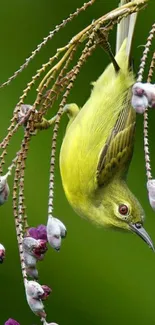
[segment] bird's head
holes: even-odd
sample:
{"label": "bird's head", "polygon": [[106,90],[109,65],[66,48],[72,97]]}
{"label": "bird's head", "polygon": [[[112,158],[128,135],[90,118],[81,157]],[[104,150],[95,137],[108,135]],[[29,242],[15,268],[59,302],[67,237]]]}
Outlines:
{"label": "bird's head", "polygon": [[109,186],[108,193],[106,200],[106,204],[103,205],[106,207],[107,216],[106,221],[107,226],[111,226],[130,231],[135,233],[139,236],[154,250],[153,242],[143,226],[144,220],[144,211],[142,207],[135,196],[131,192],[124,181],[121,185],[119,181],[119,184],[116,183]]}

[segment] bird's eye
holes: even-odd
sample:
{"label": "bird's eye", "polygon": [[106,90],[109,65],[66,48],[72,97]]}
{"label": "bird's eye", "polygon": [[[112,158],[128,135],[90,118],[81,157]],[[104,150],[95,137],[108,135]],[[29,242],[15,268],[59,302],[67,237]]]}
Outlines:
{"label": "bird's eye", "polygon": [[129,210],[128,209],[127,205],[123,204],[122,203],[119,207],[119,212],[120,214],[125,216],[126,215],[127,215]]}

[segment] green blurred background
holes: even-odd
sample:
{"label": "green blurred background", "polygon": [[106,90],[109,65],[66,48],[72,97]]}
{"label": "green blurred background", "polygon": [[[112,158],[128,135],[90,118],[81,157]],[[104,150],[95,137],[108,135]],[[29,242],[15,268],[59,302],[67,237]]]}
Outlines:
{"label": "green blurred background", "polygon": [[[68,234],[59,254],[50,248],[43,263],[38,263],[41,283],[52,287],[53,292],[46,304],[49,322],[54,321],[61,325],[118,325],[151,325],[155,324],[155,255],[142,240],[131,234],[98,229],[93,225],[77,216],[70,207],[65,197],[62,187],[57,159],[55,190],[55,213],[67,226]],[[0,82],[5,81],[24,61],[29,54],[54,27],[78,7],[82,6],[83,0],[43,0],[13,0],[1,1],[0,12],[0,37],[1,41],[0,62]],[[39,324],[39,319],[31,313],[25,299],[18,254],[12,209],[12,201],[10,196],[8,203],[1,208],[0,242],[5,245],[7,252],[5,263],[0,266],[0,325],[9,317],[17,319],[21,325]],[[1,110],[0,127],[0,141],[5,135],[13,110],[25,86],[37,69],[53,55],[57,47],[63,46],[70,38],[93,20],[117,6],[119,0],[96,0],[95,4],[71,23],[63,30],[46,46],[29,66],[10,86],[0,90],[0,106]],[[46,223],[47,213],[49,166],[52,129],[40,133],[32,139],[26,170],[26,200],[29,224],[34,225]],[[155,243],[155,215],[148,204],[144,163],[142,128],[142,117],[138,115],[135,151],[129,174],[128,182],[130,187],[142,204],[146,213],[146,221],[145,226]],[[68,101],[82,106],[90,93],[90,82],[98,77],[109,62],[108,58],[101,49],[97,49],[82,70]],[[154,21],[155,1],[151,0],[146,10],[140,13],[137,25],[134,43],[134,59],[135,69],[137,69],[142,51],[140,45],[144,45],[149,29]],[[155,112],[151,111],[150,116],[150,140],[152,163],[153,168],[155,165],[154,128]],[[8,165],[18,149],[24,130],[20,130],[11,143],[7,160]],[[58,141],[60,145],[65,132],[67,118],[63,117]],[[32,103],[36,94],[34,89],[28,98],[27,103]],[[115,39],[115,29],[110,36],[111,43],[114,49]],[[13,182],[10,178],[10,187]],[[52,111],[49,116],[54,115]]]}

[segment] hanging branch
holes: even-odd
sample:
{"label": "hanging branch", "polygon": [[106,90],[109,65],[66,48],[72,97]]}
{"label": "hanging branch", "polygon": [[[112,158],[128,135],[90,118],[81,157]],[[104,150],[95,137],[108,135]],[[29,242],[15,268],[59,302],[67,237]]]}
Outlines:
{"label": "hanging branch", "polygon": [[[149,146],[148,131],[148,108],[146,108],[144,112],[144,130],[143,128],[144,136],[144,146],[145,160],[145,164],[147,179],[147,181],[152,179],[151,167],[150,162]],[[143,75],[146,64],[147,59],[152,43],[155,33],[155,24],[153,24],[148,36],[147,40],[143,53],[138,73],[137,82],[141,82],[143,78]],[[155,60],[155,54],[154,54],[152,59],[148,75],[147,82],[150,83],[151,81],[154,68]]]}
{"label": "hanging branch", "polygon": [[[54,188],[55,158],[56,154],[57,139],[61,118],[64,112],[68,97],[76,79],[83,65],[92,54],[99,43],[96,37],[97,33],[101,31],[106,37],[112,28],[124,18],[144,8],[149,0],[135,0],[115,9],[109,13],[102,16],[85,28],[71,39],[64,47],[57,49],[55,54],[39,69],[27,85],[19,99],[12,117],[10,125],[8,129],[8,133],[1,143],[0,146],[3,150],[0,157],[0,170],[1,174],[4,163],[8,145],[12,137],[17,131],[20,126],[24,127],[24,135],[21,146],[8,170],[7,177],[15,166],[14,184],[13,187],[13,208],[17,238],[19,252],[23,279],[27,301],[32,311],[39,316],[44,325],[47,325],[46,319],[46,315],[42,301],[49,295],[49,291],[46,286],[42,286],[36,281],[38,278],[38,271],[36,267],[37,260],[44,258],[44,254],[47,249],[46,244],[48,239],[49,244],[57,250],[59,250],[61,245],[61,238],[64,238],[66,234],[66,228],[62,222],[53,216],[54,204],[53,206]],[[51,149],[50,166],[49,193],[48,204],[48,220],[47,225],[43,238],[38,237],[37,229],[35,229],[35,235],[31,236],[31,231],[28,227],[24,190],[26,161],[30,142],[33,134],[37,134],[37,130],[46,129],[54,124]],[[81,12],[85,10],[95,2],[95,0],[91,0],[78,9],[52,31],[37,48],[20,68],[3,84],[0,87],[7,85],[23,70],[40,50],[54,35],[57,32]],[[140,81],[143,73],[149,47],[151,45],[155,30],[155,26],[153,26],[143,56],[138,77]],[[26,97],[40,77],[36,98],[33,105],[24,104]],[[49,120],[44,119],[48,109],[53,107],[57,99],[60,99],[60,104],[56,115]],[[151,81],[155,63],[155,56],[154,54],[149,72],[148,82]],[[73,64],[73,57],[80,45],[84,45],[80,53],[77,62]],[[147,131],[145,135],[145,154],[147,154],[148,146]],[[45,75],[41,80],[41,74],[45,71]],[[33,262],[33,266],[29,261],[29,257]],[[34,281],[29,280],[29,277],[33,277]],[[60,61],[55,63],[56,58]],[[146,124],[144,129],[148,130]]]}
{"label": "hanging branch", "polygon": [[[115,9],[109,13],[101,17],[84,29],[79,33],[75,36],[72,39],[66,46],[62,48],[57,50],[57,52],[46,64],[42,66],[41,70],[37,70],[39,71],[33,78],[32,76],[32,80],[29,84],[28,82],[27,88],[23,91],[23,95],[21,96],[19,101],[16,106],[21,106],[19,105],[23,104],[24,100],[27,96],[27,95],[35,81],[39,77],[41,72],[44,71],[49,64],[49,61],[54,60],[59,54],[60,53],[64,51],[70,51],[69,49],[73,47],[77,43],[85,41],[87,38],[89,33],[93,32],[93,31],[97,26],[99,24],[103,26],[104,26],[108,24],[108,26],[106,26],[107,30],[107,31],[113,28],[114,24],[117,24],[121,19],[126,17],[131,14],[140,10],[143,9],[149,0],[136,0],[134,1]],[[22,120],[20,123],[16,125],[16,126],[12,131],[13,124],[10,126],[8,135],[7,136],[2,142],[0,146],[1,147],[6,148],[12,136],[17,130],[19,126],[24,122]],[[12,124],[16,121],[16,116],[14,116],[12,120]],[[57,65],[59,68],[59,61]]]}
{"label": "hanging branch", "polygon": [[63,22],[56,26],[54,30],[49,32],[48,36],[44,38],[44,39],[31,54],[25,61],[26,62],[22,65],[20,67],[8,80],[0,85],[0,88],[10,84],[12,80],[14,80],[18,75],[20,73],[28,66],[30,62],[36,55],[41,49],[42,47],[46,45],[48,41],[52,39],[55,34],[60,31],[60,29],[65,27],[68,22],[70,22],[81,13],[81,12],[86,10],[89,6],[93,5],[93,3],[97,0],[91,0],[86,3],[80,8],[77,8],[75,12],[69,15],[69,17],[63,20]]}

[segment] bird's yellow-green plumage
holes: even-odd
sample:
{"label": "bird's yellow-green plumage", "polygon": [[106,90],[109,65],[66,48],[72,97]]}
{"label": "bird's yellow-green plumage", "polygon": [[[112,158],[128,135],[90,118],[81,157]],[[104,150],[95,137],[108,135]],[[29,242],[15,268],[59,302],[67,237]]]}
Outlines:
{"label": "bird's yellow-green plumage", "polygon": [[[76,104],[65,105],[64,109],[67,113],[70,120],[67,127],[65,136],[60,151],[60,169],[63,186],[69,202],[77,214],[92,221],[100,226],[115,227],[131,231],[138,235],[154,250],[152,241],[148,234],[143,227],[144,216],[144,212],[140,204],[128,187],[126,183],[126,177],[133,153],[135,129],[136,115],[135,111],[131,106],[132,87],[135,82],[134,74],[129,67],[130,53],[135,26],[137,17],[137,13],[123,19],[118,26],[116,40],[116,57],[114,58],[109,47],[105,47],[108,52],[112,62],[93,85],[93,89],[89,98],[85,105],[79,110]],[[97,35],[101,38],[101,45],[105,39],[101,29]],[[127,3],[133,0],[121,0],[121,4]]]}
{"label": "bird's yellow-green plumage", "polygon": [[[117,29],[116,46],[116,55],[115,60],[109,48],[108,52],[111,58],[112,62],[93,85],[93,89],[89,98],[85,105],[79,110],[76,104],[65,105],[64,109],[67,113],[70,119],[60,151],[60,169],[63,186],[69,202],[77,214],[92,221],[100,226],[115,227],[131,231],[137,234],[154,250],[153,244],[151,239],[143,227],[144,216],[144,212],[140,204],[128,187],[126,183],[126,179],[128,168],[132,158],[134,142],[136,115],[135,111],[131,106],[132,85],[134,84],[135,80],[133,72],[129,67],[129,60],[132,41],[137,15],[137,13],[122,20]],[[122,5],[133,0],[121,0]],[[102,31],[98,35],[102,37]],[[105,39],[104,34],[101,43]]]}
{"label": "bird's yellow-green plumage", "polygon": [[131,87],[134,82],[133,72],[129,72],[128,58],[126,54],[126,40],[125,40],[116,58],[121,70],[117,73],[111,63],[108,67],[95,83],[90,97],[72,122],[68,128],[61,148],[60,157],[60,167],[63,185],[67,197],[74,210],[80,215],[102,225],[111,225],[123,228],[128,228],[128,224],[118,216],[118,204],[126,204],[129,206],[130,213],[129,220],[131,219],[135,222],[141,221],[143,217],[143,212],[137,200],[129,190],[125,182],[125,176],[132,154],[134,140],[135,118],[135,113],[130,104],[131,95]]}

